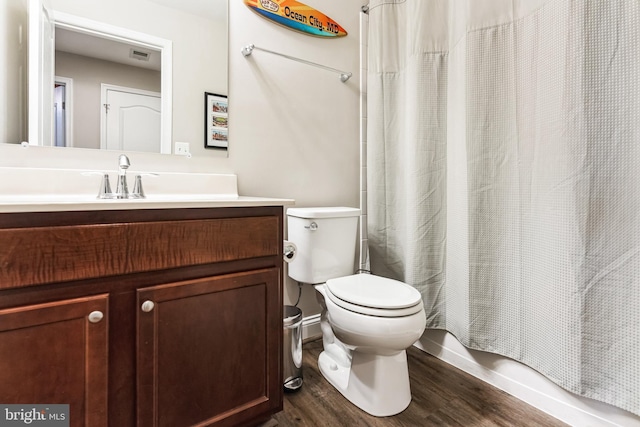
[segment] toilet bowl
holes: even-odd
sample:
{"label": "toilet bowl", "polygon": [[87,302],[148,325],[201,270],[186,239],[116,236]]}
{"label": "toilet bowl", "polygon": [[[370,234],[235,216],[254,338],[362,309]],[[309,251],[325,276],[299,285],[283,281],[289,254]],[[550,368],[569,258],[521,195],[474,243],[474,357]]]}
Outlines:
{"label": "toilet bowl", "polygon": [[[391,416],[403,411],[409,405],[411,398],[406,351],[423,333],[426,323],[424,308],[419,292],[402,282],[366,274],[359,274],[330,280],[325,284],[315,286],[323,309],[321,317],[324,350],[320,355],[318,362],[320,371],[327,380],[350,401],[373,416]],[[368,288],[382,288],[386,289],[376,294],[370,293]],[[349,288],[348,297],[339,291]]]}
{"label": "toilet bowl", "polygon": [[414,288],[402,282],[369,274],[353,274],[359,209],[338,207],[322,208],[291,208],[287,210],[288,239],[297,246],[296,258],[288,264],[288,275],[296,281],[315,285],[317,299],[322,307],[321,322],[323,350],[318,359],[319,369],[326,380],[355,405],[373,416],[391,416],[403,411],[411,401],[406,349],[419,339],[425,328],[426,320],[421,294]]}

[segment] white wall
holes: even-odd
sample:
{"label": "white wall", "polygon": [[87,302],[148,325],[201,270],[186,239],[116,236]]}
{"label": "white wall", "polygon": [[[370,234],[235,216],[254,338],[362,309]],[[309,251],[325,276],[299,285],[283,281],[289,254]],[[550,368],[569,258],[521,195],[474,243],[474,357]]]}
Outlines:
{"label": "white wall", "polygon": [[[305,0],[306,4],[316,8],[337,21],[350,34],[340,39],[323,39],[298,33],[267,21],[254,13],[240,1],[230,2],[231,29],[230,48],[230,91],[232,98],[230,105],[230,156],[238,173],[241,192],[274,197],[294,197],[297,206],[359,206],[359,9],[367,0]],[[241,48],[248,44],[254,45],[353,73],[353,77],[344,84],[337,74],[257,50],[249,57],[242,57]],[[315,291],[308,285],[304,285],[300,306],[306,318],[321,310],[315,300]],[[285,303],[290,304],[296,300],[298,295],[297,284],[287,277],[285,284]]]}
{"label": "white wall", "polygon": [[[342,205],[357,206],[359,186],[359,72],[358,52],[359,48],[359,8],[364,0],[306,0],[307,5],[317,8],[341,24],[350,33],[347,37],[336,39],[323,39],[298,33],[272,23],[258,16],[241,2],[231,2],[230,72],[230,85],[232,100],[230,111],[231,156],[243,159],[235,164],[242,186],[254,193],[275,196],[295,195],[298,206],[321,205]],[[251,44],[354,73],[348,82],[342,83],[337,74],[263,52],[257,51],[245,59],[240,52],[243,46]]]}

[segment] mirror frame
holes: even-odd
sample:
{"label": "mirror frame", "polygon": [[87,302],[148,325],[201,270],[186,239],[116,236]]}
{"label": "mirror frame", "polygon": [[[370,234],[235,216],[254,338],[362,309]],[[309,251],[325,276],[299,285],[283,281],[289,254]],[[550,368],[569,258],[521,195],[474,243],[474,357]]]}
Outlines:
{"label": "mirror frame", "polygon": [[[98,37],[132,44],[137,46],[161,51],[161,153],[168,154],[172,153],[172,74],[172,41],[131,30],[61,12],[52,11],[54,26]],[[29,106],[29,123],[38,123],[40,118],[32,116],[32,111],[37,110]],[[29,134],[29,143],[33,145],[44,145],[51,146],[43,141],[32,141],[31,128]],[[29,87],[39,87],[40,85],[31,81],[33,77],[30,73]],[[42,64],[38,63],[33,65],[40,68]]]}

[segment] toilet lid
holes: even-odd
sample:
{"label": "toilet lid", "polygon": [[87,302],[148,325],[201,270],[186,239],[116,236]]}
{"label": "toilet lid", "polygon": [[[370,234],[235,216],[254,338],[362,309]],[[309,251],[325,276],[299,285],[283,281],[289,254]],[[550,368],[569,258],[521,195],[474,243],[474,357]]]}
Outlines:
{"label": "toilet lid", "polygon": [[[370,308],[376,311],[385,310],[396,311],[396,315],[406,315],[422,310],[422,295],[414,288],[402,282],[369,274],[358,274],[327,280],[326,287],[332,297],[333,301],[345,308],[353,310],[353,306]],[[362,309],[355,310],[367,314]],[[347,303],[342,305],[338,300]]]}

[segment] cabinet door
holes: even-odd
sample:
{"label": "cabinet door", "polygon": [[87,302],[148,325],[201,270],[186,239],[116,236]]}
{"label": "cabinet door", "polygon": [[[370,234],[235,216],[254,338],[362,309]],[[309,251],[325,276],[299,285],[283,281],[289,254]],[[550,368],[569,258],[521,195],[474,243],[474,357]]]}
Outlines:
{"label": "cabinet door", "polygon": [[107,323],[108,295],[99,295],[91,297],[66,300],[0,310],[0,401],[4,404],[69,404],[70,426],[107,426],[107,338],[108,330]]}
{"label": "cabinet door", "polygon": [[281,364],[282,340],[282,299],[279,283],[279,270],[274,268],[232,274],[141,289],[138,292],[138,426],[161,426],[174,427],[198,425],[203,426],[217,425],[234,426],[266,418],[282,408]]}

